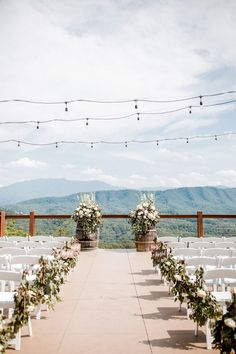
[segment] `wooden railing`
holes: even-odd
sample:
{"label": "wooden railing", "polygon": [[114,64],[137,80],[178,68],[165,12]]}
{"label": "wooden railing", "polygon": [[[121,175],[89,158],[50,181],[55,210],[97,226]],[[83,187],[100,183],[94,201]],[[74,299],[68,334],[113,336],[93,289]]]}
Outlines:
{"label": "wooden railing", "polygon": [[[6,214],[5,211],[0,211],[0,237],[4,236],[5,234],[6,223],[6,219],[13,219],[17,220],[22,219],[29,219],[29,235],[34,237],[35,233],[35,221],[38,219],[70,219],[72,216],[67,214],[63,215],[57,215],[35,214],[34,210],[27,214]],[[167,214],[161,214],[160,217],[162,219],[196,219],[197,223],[197,236],[201,238],[204,234],[204,219],[236,219],[236,214],[205,214],[201,211],[197,211],[197,214],[183,214],[179,215]],[[128,219],[130,215],[126,214],[106,214],[102,216],[105,219]]]}

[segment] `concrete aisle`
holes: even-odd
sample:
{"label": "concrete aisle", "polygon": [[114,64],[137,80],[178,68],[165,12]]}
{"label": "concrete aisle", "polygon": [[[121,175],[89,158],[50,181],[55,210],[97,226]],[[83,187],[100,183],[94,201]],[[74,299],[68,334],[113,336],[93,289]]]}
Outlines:
{"label": "concrete aisle", "polygon": [[[69,280],[62,288],[62,302],[56,305],[55,311],[43,312],[44,318],[38,321],[33,319],[33,337],[23,336],[21,354],[37,354],[41,353],[60,354],[129,354],[172,353],[173,349],[179,353],[184,353],[191,348],[191,353],[212,353],[205,349],[205,337],[203,333],[196,339],[193,334],[194,323],[186,318],[186,312],[179,313],[178,306],[167,293],[166,289],[153,271],[149,253],[137,253],[133,251],[119,250],[99,250],[90,252],[81,253],[77,267],[74,272],[70,275]],[[14,353],[11,349],[6,353]]]}

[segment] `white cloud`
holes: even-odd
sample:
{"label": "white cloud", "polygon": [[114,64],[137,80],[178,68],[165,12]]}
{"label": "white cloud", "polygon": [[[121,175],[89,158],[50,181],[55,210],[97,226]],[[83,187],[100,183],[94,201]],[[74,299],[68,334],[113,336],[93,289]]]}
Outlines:
{"label": "white cloud", "polygon": [[76,165],[72,164],[64,164],[60,166],[64,169],[75,169],[76,167]]}
{"label": "white cloud", "polygon": [[217,174],[221,176],[228,177],[236,177],[236,170],[232,170],[232,169],[230,170],[223,170],[217,171]]}
{"label": "white cloud", "polygon": [[83,175],[89,176],[91,178],[95,178],[99,175],[103,173],[104,172],[100,169],[92,168],[88,168],[86,169],[81,171],[80,173]]}
{"label": "white cloud", "polygon": [[44,168],[48,166],[48,164],[44,162],[35,160],[31,160],[31,159],[27,157],[24,157],[14,161],[9,161],[11,162],[7,163],[7,167],[16,168],[17,166],[17,168],[21,167],[35,169],[40,169]]}

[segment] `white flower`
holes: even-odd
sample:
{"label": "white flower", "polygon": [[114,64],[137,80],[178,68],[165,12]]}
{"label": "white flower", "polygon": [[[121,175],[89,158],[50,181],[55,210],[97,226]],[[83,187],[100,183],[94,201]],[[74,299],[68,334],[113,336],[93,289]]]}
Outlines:
{"label": "white flower", "polygon": [[34,305],[30,305],[27,307],[27,311],[30,312],[34,311],[35,307]]}
{"label": "white flower", "polygon": [[177,274],[175,274],[174,277],[177,281],[181,281],[181,276]]}
{"label": "white flower", "polygon": [[206,296],[206,292],[202,289],[198,289],[197,292],[197,296],[201,298],[205,298]]}
{"label": "white flower", "polygon": [[144,202],[143,205],[144,208],[147,208],[148,207],[148,203],[146,202]]}
{"label": "white flower", "polygon": [[224,320],[224,323],[226,326],[231,328],[234,329],[236,328],[236,323],[232,318],[228,318]]}
{"label": "white flower", "polygon": [[168,260],[165,264],[168,266],[170,266],[170,262]]}

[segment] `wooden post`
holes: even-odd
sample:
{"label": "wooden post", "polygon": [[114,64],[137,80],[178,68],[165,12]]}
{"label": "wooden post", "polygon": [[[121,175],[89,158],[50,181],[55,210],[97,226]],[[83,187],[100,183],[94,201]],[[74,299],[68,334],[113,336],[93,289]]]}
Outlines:
{"label": "wooden post", "polygon": [[197,211],[197,236],[200,237],[198,238],[203,237],[203,215],[202,211]]}
{"label": "wooden post", "polygon": [[30,212],[29,225],[29,234],[30,236],[34,236],[35,234],[35,216],[34,211],[32,211]]}
{"label": "wooden post", "polygon": [[6,215],[5,211],[1,211],[0,216],[0,237],[6,236],[5,235],[5,228],[6,224],[5,219],[6,221]]}

